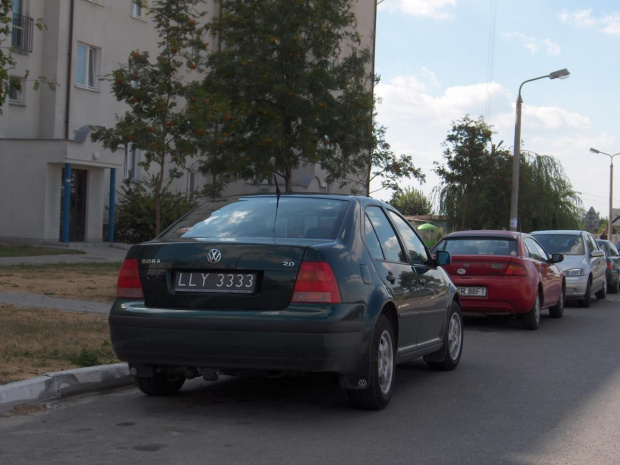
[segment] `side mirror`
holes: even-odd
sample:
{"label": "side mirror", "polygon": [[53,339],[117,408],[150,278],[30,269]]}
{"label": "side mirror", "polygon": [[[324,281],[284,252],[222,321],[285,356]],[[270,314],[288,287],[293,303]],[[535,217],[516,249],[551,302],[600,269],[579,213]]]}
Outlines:
{"label": "side mirror", "polygon": [[551,259],[550,261],[553,263],[559,263],[563,261],[564,260],[564,256],[563,254],[555,253],[557,254],[552,254]]}
{"label": "side mirror", "polygon": [[436,261],[437,265],[441,266],[448,265],[451,263],[451,256],[449,252],[445,251],[436,251]]}
{"label": "side mirror", "polygon": [[594,250],[591,254],[592,257],[605,257],[605,255],[603,251],[601,250]]}

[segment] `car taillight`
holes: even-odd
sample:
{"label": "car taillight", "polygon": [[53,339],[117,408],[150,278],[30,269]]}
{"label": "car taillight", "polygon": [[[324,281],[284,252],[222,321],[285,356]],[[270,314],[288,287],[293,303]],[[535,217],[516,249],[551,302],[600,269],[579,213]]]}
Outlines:
{"label": "car taillight", "polygon": [[526,276],[527,274],[526,268],[522,266],[522,265],[514,263],[511,262],[506,269],[505,273],[503,274],[506,276]]}
{"label": "car taillight", "polygon": [[139,274],[137,259],[125,259],[120,269],[117,284],[116,298],[134,298],[143,299],[144,297]]}
{"label": "car taillight", "polygon": [[607,269],[609,270],[613,270],[614,268],[614,264],[611,262],[607,262]]}
{"label": "car taillight", "polygon": [[297,303],[341,303],[341,299],[338,285],[333,271],[328,263],[324,262],[303,261],[300,267],[294,289],[291,301]]}

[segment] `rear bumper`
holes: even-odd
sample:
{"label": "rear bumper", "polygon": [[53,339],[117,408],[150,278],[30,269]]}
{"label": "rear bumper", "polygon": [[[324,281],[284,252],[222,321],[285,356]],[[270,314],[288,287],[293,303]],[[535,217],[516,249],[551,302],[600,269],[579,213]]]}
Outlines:
{"label": "rear bumper", "polygon": [[261,370],[311,372],[331,372],[346,374],[358,371],[370,339],[370,330],[365,329],[365,307],[359,304],[289,308],[285,311],[264,312],[244,311],[213,311],[182,309],[156,309],[144,307],[142,302],[116,302],[112,309],[109,319],[112,344],[119,359],[134,364],[177,367],[195,367],[226,370]]}
{"label": "rear bumper", "polygon": [[465,297],[461,296],[460,302],[463,313],[492,314],[521,314],[529,312],[533,305],[537,290],[537,286],[525,281],[526,280],[504,277],[499,278],[489,278],[484,280],[452,278],[457,287],[485,287],[487,290],[487,297]]}

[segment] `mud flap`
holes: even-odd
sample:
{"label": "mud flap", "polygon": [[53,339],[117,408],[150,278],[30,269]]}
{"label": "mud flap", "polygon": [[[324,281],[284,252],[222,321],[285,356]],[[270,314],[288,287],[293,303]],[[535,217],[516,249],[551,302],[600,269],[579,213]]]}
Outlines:
{"label": "mud flap", "polygon": [[368,388],[370,383],[371,363],[371,349],[372,345],[370,342],[367,347],[359,369],[355,373],[348,375],[340,375],[339,380],[339,387],[346,389],[357,389],[359,390]]}

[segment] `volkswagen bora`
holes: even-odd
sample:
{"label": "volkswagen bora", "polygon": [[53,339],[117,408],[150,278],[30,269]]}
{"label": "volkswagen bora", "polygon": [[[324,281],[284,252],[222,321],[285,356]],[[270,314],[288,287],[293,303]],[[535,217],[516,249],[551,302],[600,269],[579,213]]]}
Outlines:
{"label": "volkswagen bora", "polygon": [[430,369],[451,370],[459,364],[463,345],[463,326],[457,290],[441,266],[450,263],[450,253],[441,251],[434,259],[409,223],[393,207],[369,197],[291,194],[246,196],[208,202],[186,215],[153,240],[133,246],[128,252],[119,274],[117,296],[109,317],[112,344],[119,359],[127,362],[140,390],[149,395],[175,395],[186,380],[200,376],[207,380],[216,380],[219,374],[282,374],[324,372],[336,373],[353,406],[364,409],[380,409],[387,405],[393,393],[396,364],[423,357]]}

